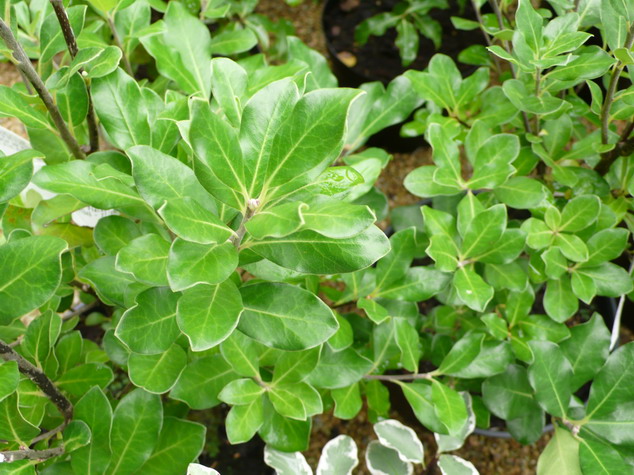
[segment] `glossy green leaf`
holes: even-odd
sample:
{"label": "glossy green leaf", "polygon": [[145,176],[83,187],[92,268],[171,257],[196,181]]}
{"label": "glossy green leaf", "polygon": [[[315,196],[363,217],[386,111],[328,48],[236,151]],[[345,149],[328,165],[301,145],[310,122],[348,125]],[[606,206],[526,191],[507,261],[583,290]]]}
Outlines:
{"label": "glossy green leaf", "polygon": [[129,299],[131,304],[133,299],[140,291],[147,289],[147,286],[137,283],[130,274],[120,272],[115,269],[115,256],[107,256],[95,260],[81,269],[78,275],[79,279],[84,282],[90,283],[95,290],[99,298],[106,304],[112,304],[125,305]]}
{"label": "glossy green leaf", "polygon": [[556,344],[546,341],[532,341],[529,343],[535,359],[528,370],[529,381],[535,392],[535,396],[540,405],[548,412],[558,417],[566,417],[572,394],[573,368],[561,349]]}
{"label": "glossy green leaf", "polygon": [[353,237],[369,227],[375,222],[376,216],[369,207],[342,202],[333,201],[317,204],[313,204],[305,211],[302,214],[304,221],[303,228],[312,230],[324,236],[337,239]]}
{"label": "glossy green leaf", "polygon": [[574,198],[567,203],[562,212],[561,218],[561,222],[558,227],[558,231],[575,232],[585,229],[595,221],[599,213],[601,203],[597,196],[585,195]]}
{"label": "glossy green leaf", "polygon": [[[415,382],[410,384],[401,383],[399,384],[417,419],[426,427],[434,432],[438,433],[447,434],[448,430],[447,426],[442,422],[436,413],[435,408],[435,404],[432,400],[432,388],[430,384]],[[466,418],[466,409],[465,411],[465,420]]]}
{"label": "glossy green leaf", "polygon": [[547,191],[543,184],[534,179],[526,177],[518,176],[510,179],[505,183],[495,187],[494,191],[496,198],[508,206],[518,209],[529,209],[537,207],[547,197]]}
{"label": "glossy green leaf", "polygon": [[621,255],[627,244],[627,240],[629,235],[628,231],[622,228],[615,228],[611,229],[604,229],[591,236],[587,243],[589,254],[588,260],[583,264],[586,266],[591,266],[615,259]]}
{"label": "glossy green leaf", "polygon": [[106,365],[99,363],[90,362],[76,367],[69,370],[56,380],[56,385],[61,389],[74,396],[79,397],[87,393],[91,388],[96,386],[104,389],[111,383],[114,378],[113,371]]}
{"label": "glossy green leaf", "polygon": [[342,419],[353,419],[360,411],[363,405],[363,401],[361,397],[359,382],[348,387],[335,389],[331,390],[331,395],[335,403],[335,408],[334,413],[335,417]]}
{"label": "glossy green leaf", "polygon": [[20,239],[0,246],[0,322],[7,323],[14,318],[22,315],[44,304],[56,291],[61,279],[61,254],[68,248],[65,241],[55,237],[39,236]]}
{"label": "glossy green leaf", "polygon": [[489,285],[470,267],[460,267],[454,276],[453,284],[461,300],[469,307],[477,311],[484,311],[489,302],[492,298],[494,294],[494,289]]}
{"label": "glossy green leaf", "polygon": [[299,382],[305,379],[315,367],[319,361],[322,347],[318,346],[304,351],[294,352],[283,352],[277,360],[275,366],[273,374],[273,383]]}
{"label": "glossy green leaf", "polygon": [[175,291],[182,291],[200,284],[217,284],[225,281],[234,271],[238,264],[238,257],[236,249],[232,243],[228,242],[221,244],[200,244],[189,242],[178,238],[172,243],[167,266],[167,275],[171,288]]}
{"label": "glossy green leaf", "polygon": [[264,441],[269,445],[285,452],[302,451],[307,449],[310,435],[311,425],[311,419],[309,418],[305,421],[300,421],[287,418],[278,414],[267,400],[264,409],[264,418],[262,426],[259,430],[259,434]]}
{"label": "glossy green leaf", "polygon": [[631,472],[631,467],[628,467],[619,453],[612,446],[590,439],[581,439],[579,447],[579,461],[582,473],[594,473],[602,475],[607,475]]}
{"label": "glossy green leaf", "polygon": [[259,349],[262,345],[240,331],[235,329],[227,339],[222,342],[220,348],[223,358],[228,362],[235,372],[242,376],[256,378],[260,378],[259,367]]}
{"label": "glossy green leaf", "polygon": [[231,381],[238,378],[238,376],[219,354],[195,360],[188,364],[180,376],[170,393],[170,398],[182,401],[189,405],[193,409],[199,410],[211,408],[221,403],[217,396],[223,388]]}
{"label": "glossy green leaf", "polygon": [[117,254],[115,264],[117,270],[131,274],[139,281],[149,285],[164,286],[168,285],[166,272],[168,256],[170,245],[164,238],[154,234],[147,234],[133,240],[120,250]]}
{"label": "glossy green leaf", "polygon": [[71,456],[71,464],[75,472],[90,473],[94,471],[103,471],[110,460],[110,433],[112,421],[112,408],[106,396],[99,387],[91,387],[74,406],[74,415],[75,419],[86,423],[91,430],[91,443],[75,451]]}
{"label": "glossy green leaf", "polygon": [[243,248],[247,248],[283,267],[305,273],[324,274],[352,272],[369,266],[389,252],[389,243],[387,237],[376,226],[372,226],[354,237],[343,239],[336,239],[328,238],[312,231],[301,231],[283,238],[271,239],[247,243]]}
{"label": "glossy green leaf", "polygon": [[87,445],[91,439],[91,433],[90,429],[86,423],[79,420],[75,420],[70,422],[63,432],[64,448],[67,453],[71,453],[78,449]]}
{"label": "glossy green leaf", "polygon": [[225,421],[228,440],[233,444],[243,443],[249,441],[257,432],[261,427],[264,421],[262,400],[259,398],[246,405],[237,406],[233,406],[230,410]]}
{"label": "glossy green leaf", "polygon": [[526,369],[518,365],[514,364],[508,366],[504,373],[489,378],[483,383],[482,388],[483,400],[488,409],[495,415],[505,420],[516,419],[526,414],[532,413],[535,409],[540,410],[534,398],[532,387],[530,385]]}
{"label": "glossy green leaf", "polygon": [[470,223],[465,232],[461,248],[461,255],[465,257],[474,257],[479,255],[493,246],[501,237],[506,227],[506,208],[502,205],[496,205],[476,215]]}
{"label": "glossy green leaf", "polygon": [[438,418],[446,427],[450,435],[457,434],[463,427],[468,416],[465,402],[458,392],[435,380],[432,380],[431,396],[435,413]]}
{"label": "glossy green leaf", "polygon": [[203,449],[205,441],[205,426],[191,421],[165,416],[157,444],[153,453],[140,469],[138,473],[150,473],[160,475],[168,475],[175,472],[185,473],[189,463],[195,461]]}
{"label": "glossy green leaf", "polygon": [[185,290],[178,302],[176,320],[181,331],[188,337],[192,350],[197,351],[204,351],[217,345],[228,337],[236,327],[243,307],[240,293],[233,282],[229,279],[219,284],[211,285],[201,284]]}
{"label": "glossy green leaf", "polygon": [[0,437],[5,440],[18,443],[23,446],[28,446],[29,442],[40,433],[39,429],[27,421],[23,416],[18,405],[18,394],[14,393],[0,401]]}
{"label": "glossy green leaf", "polygon": [[334,352],[326,346],[323,351],[319,362],[313,371],[311,372],[306,381],[317,387],[329,389],[335,389],[349,386],[354,383],[362,379],[372,368],[372,361],[360,354],[352,348],[347,348],[338,352]]}
{"label": "glossy green leaf", "polygon": [[578,308],[578,301],[571,288],[570,278],[566,275],[557,280],[550,280],[547,285],[544,300],[544,306],[549,316],[557,322],[564,322],[576,312]]}
{"label": "glossy green leaf", "polygon": [[224,402],[231,405],[245,405],[250,404],[254,401],[259,400],[265,389],[252,380],[250,379],[238,379],[230,382],[222,389],[218,396],[219,399]]}
{"label": "glossy green leaf", "polygon": [[269,346],[290,351],[307,349],[316,346],[325,341],[337,331],[337,321],[329,308],[313,294],[298,287],[285,284],[267,283],[244,286],[241,291],[244,308],[238,328],[249,336]]}
{"label": "glossy green leaf", "polygon": [[480,352],[485,335],[481,333],[468,333],[454,344],[450,351],[443,359],[439,367],[436,371],[440,374],[446,374],[450,375],[465,368],[477,357]]}
{"label": "glossy green leaf", "polygon": [[579,441],[566,430],[559,427],[555,427],[555,434],[540,456],[537,465],[537,475],[581,475],[582,473],[579,461]]}
{"label": "glossy green leaf", "polygon": [[33,158],[43,158],[43,155],[33,150],[24,150],[11,155],[0,157],[0,195],[0,203],[7,201],[17,195],[28,185],[33,173]]}
{"label": "glossy green leaf", "polygon": [[17,364],[15,361],[7,361],[0,364],[0,401],[11,395],[18,387],[20,376]]}
{"label": "glossy green leaf", "polygon": [[283,237],[298,231],[305,223],[304,216],[304,212],[309,209],[307,204],[300,202],[290,202],[265,210],[259,212],[246,223],[246,228],[250,235],[257,239],[262,239],[268,237]]}
{"label": "glossy green leaf", "polygon": [[159,435],[163,421],[162,405],[159,396],[148,393],[141,389],[137,389],[122,398],[114,411],[110,439],[111,451],[118,455],[111,460],[107,470],[108,474],[127,473],[138,470],[151,455],[159,439]]}
{"label": "glossy green leaf", "polygon": [[158,212],[172,232],[185,240],[201,244],[223,243],[235,233],[229,228],[218,218],[196,201],[187,195],[186,197],[167,200]]}
{"label": "glossy green leaf", "polygon": [[141,387],[150,393],[161,394],[170,390],[173,386],[187,364],[187,356],[180,346],[174,344],[166,351],[159,354],[146,355],[135,353],[131,353],[128,362],[128,370],[130,379],[136,386]]}
{"label": "glossy green leaf", "polygon": [[100,250],[109,255],[114,255],[131,241],[137,237],[141,236],[141,232],[136,223],[129,219],[118,215],[102,217],[97,223],[94,229],[93,236],[96,244]]}
{"label": "glossy green leaf", "polygon": [[180,333],[176,320],[176,308],[179,295],[163,287],[146,290],[137,296],[135,306],[127,310],[123,315],[115,331],[115,335],[128,347],[134,352],[142,354],[158,354],[168,350]]}

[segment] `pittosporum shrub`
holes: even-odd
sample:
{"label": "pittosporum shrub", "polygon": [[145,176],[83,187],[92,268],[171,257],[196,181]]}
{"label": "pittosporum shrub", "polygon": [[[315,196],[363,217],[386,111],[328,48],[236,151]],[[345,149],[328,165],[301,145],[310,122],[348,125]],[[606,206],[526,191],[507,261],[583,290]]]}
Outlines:
{"label": "pittosporum shrub", "polygon": [[[310,472],[300,452],[307,448],[313,416],[332,410],[337,418],[353,419],[365,404],[379,440],[368,445],[365,464],[376,473],[392,466],[400,474],[424,460],[421,444],[410,429],[391,419],[390,390],[401,391],[421,423],[436,434],[438,451],[434,459],[443,473],[477,473],[469,463],[451,455],[475,429],[501,423],[520,443],[533,443],[551,423],[555,434],[539,460],[538,473],[630,473],[632,465],[634,344],[616,347],[623,298],[632,291],[632,278],[621,262],[630,242],[632,181],[630,88],[623,86],[634,36],[634,11],[622,3],[606,0],[536,10],[522,0],[513,21],[484,14],[482,28],[497,59],[463,79],[451,58],[435,55],[426,71],[410,71],[385,86],[373,82],[356,89],[339,88],[323,57],[292,36],[274,53],[286,59],[272,64],[265,54],[248,52],[256,43],[235,40],[256,31],[224,19],[214,33],[181,2],[96,2],[66,7],[60,2],[3,2],[0,32],[6,46],[1,52],[24,73],[26,84],[0,88],[0,114],[22,120],[34,148],[0,158],[0,357],[0,453],[10,472],[183,473],[202,451],[206,428],[188,419],[189,413],[227,404],[226,432],[231,443],[246,442],[258,434],[266,443],[265,461],[280,473]],[[403,185],[424,202],[388,212],[387,198],[374,184],[391,155],[362,145],[376,132],[404,120],[417,108],[404,134],[423,134],[433,149],[433,162],[410,172]],[[340,437],[326,447],[317,473],[349,473],[357,462],[356,445]],[[206,3],[194,11],[208,20],[236,14],[248,19],[255,2]],[[622,299],[611,330],[598,312],[597,296]],[[585,46],[592,25],[606,46]],[[389,238],[375,223],[387,217],[393,222]],[[85,227],[78,212],[89,207],[91,224]],[[151,9],[165,14],[151,24]]]}

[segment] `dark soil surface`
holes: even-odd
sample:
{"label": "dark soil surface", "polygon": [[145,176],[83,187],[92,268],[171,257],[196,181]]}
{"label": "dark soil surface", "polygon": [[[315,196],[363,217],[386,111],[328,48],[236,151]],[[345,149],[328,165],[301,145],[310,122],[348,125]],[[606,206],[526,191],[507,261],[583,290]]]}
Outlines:
{"label": "dark soil surface", "polygon": [[[403,67],[398,49],[395,44],[396,32],[395,28],[389,29],[384,36],[371,36],[365,45],[358,45],[354,39],[355,28],[363,21],[379,13],[390,12],[399,0],[377,0],[372,2],[356,0],[326,0],[323,18],[328,49],[335,59],[335,67],[343,69],[350,65],[351,71],[343,82],[352,86],[368,81],[377,80],[388,82],[409,68],[420,70],[424,69],[433,55],[438,52],[451,56],[456,61],[460,52],[468,46],[475,44],[484,44],[484,38],[479,30],[467,31],[458,31],[453,28],[450,17],[458,16],[476,20],[471,5],[462,13],[454,0],[450,1],[450,9],[431,9],[429,16],[440,23],[443,33],[441,48],[437,51],[432,41],[420,35],[419,54],[415,61],[407,67]],[[474,70],[474,66],[462,65],[465,73]]]}

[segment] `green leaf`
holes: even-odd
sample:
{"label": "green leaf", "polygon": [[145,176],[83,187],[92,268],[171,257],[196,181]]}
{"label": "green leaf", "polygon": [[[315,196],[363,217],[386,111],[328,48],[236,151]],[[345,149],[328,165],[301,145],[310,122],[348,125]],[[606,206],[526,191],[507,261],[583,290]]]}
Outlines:
{"label": "green leaf", "polygon": [[379,324],[383,322],[389,318],[389,314],[386,308],[381,305],[374,300],[367,298],[359,299],[357,303],[357,307],[363,310],[368,318],[373,322]]}
{"label": "green leaf", "polygon": [[49,122],[46,115],[38,109],[31,107],[30,103],[18,92],[6,86],[0,86],[0,117],[14,117],[18,119],[28,127],[39,128],[44,128],[51,129],[52,127]]}
{"label": "green leaf", "polygon": [[291,114],[280,128],[272,143],[264,187],[266,195],[280,195],[279,191],[266,192],[269,187],[279,187],[289,183],[296,188],[312,180],[337,158],[343,146],[346,121],[351,103],[361,93],[357,90],[340,88],[342,89],[321,89],[307,93],[296,103]]}
{"label": "green leaf", "polygon": [[546,289],[544,297],[544,307],[548,315],[554,320],[558,322],[564,322],[573,315],[577,311],[579,303],[571,288],[570,278],[566,275],[557,280],[549,280]]}
{"label": "green leaf", "polygon": [[261,427],[264,421],[262,400],[259,398],[246,405],[236,406],[231,408],[226,418],[225,423],[228,440],[233,444],[243,443],[249,441]]}
{"label": "green leaf", "polygon": [[389,243],[387,238],[379,228],[372,226],[354,237],[343,239],[328,238],[312,231],[301,231],[282,238],[262,240],[245,244],[241,248],[247,248],[283,267],[304,273],[325,274],[353,272],[367,267],[389,252]]}
{"label": "green leaf", "polygon": [[17,389],[20,378],[20,375],[16,361],[7,361],[0,364],[0,402],[13,393]]}
{"label": "green leaf", "polygon": [[438,463],[438,467],[440,468],[442,475],[478,475],[478,471],[472,463],[457,456],[451,455],[443,454],[439,456]]}
{"label": "green leaf", "polygon": [[90,429],[84,421],[74,420],[69,423],[63,431],[64,447],[66,453],[70,453],[89,444],[91,439],[91,433]]}
{"label": "green leaf", "polygon": [[96,386],[88,390],[74,406],[74,420],[83,421],[89,426],[91,433],[91,443],[73,452],[71,456],[71,465],[76,473],[91,473],[95,471],[103,471],[110,460],[110,435],[112,420],[112,407],[100,387]]}
{"label": "green leaf", "polygon": [[23,351],[24,355],[34,362],[36,366],[42,369],[46,360],[54,347],[61,331],[62,321],[59,315],[49,310],[35,318],[28,326],[23,341],[20,346]]}
{"label": "green leaf", "polygon": [[251,50],[255,46],[257,45],[257,37],[251,29],[245,28],[244,29],[228,30],[223,31],[215,35],[212,39],[210,47],[211,47],[211,53],[217,55],[233,55]]}
{"label": "green leaf", "polygon": [[[200,184],[191,169],[177,159],[147,146],[138,146],[130,148],[126,151],[131,160],[134,180],[140,194],[150,205],[156,209],[163,206],[165,202],[181,198],[190,197],[207,210],[215,211],[215,203],[204,188]],[[197,207],[193,212],[197,213]]]}
{"label": "green leaf", "polygon": [[491,376],[503,372],[506,368],[514,359],[510,343],[503,341],[498,342],[489,340],[485,340],[482,345],[482,349],[476,358],[467,366],[463,369],[455,372],[454,375],[461,378],[482,378]]}
{"label": "green leaf", "polygon": [[264,451],[264,460],[267,465],[275,469],[276,475],[312,475],[312,470],[306,461],[305,457],[299,452],[295,452],[289,453],[276,450],[268,446],[265,446]]}
{"label": "green leaf", "polygon": [[228,279],[220,284],[210,285],[203,284],[197,285],[184,291],[178,302],[176,320],[180,329],[188,338],[193,351],[202,351],[212,348],[226,339],[236,328],[243,307],[240,293],[232,280]]}
{"label": "green leaf", "polygon": [[52,296],[59,286],[62,272],[61,265],[61,254],[68,248],[65,241],[55,237],[39,236],[21,239],[4,244],[0,246],[0,322],[7,323],[13,319],[29,312],[42,305]]}
{"label": "green leaf", "polygon": [[[149,145],[151,140],[151,132],[148,120],[148,113],[145,102],[142,96],[141,90],[136,81],[121,70],[117,70],[111,74],[93,80],[91,90],[96,112],[112,143],[120,149],[126,149],[135,145]],[[131,108],[129,104],[135,104]]]}
{"label": "green leaf", "polygon": [[[202,100],[195,100],[190,103],[191,117],[191,125],[189,129],[189,138],[195,154],[195,163],[194,167],[197,175],[206,188],[218,199],[241,210],[249,196],[245,184],[246,183],[243,157],[238,139],[238,132],[228,123],[212,111],[208,103]],[[230,188],[230,192],[226,192],[226,187]],[[224,195],[230,194],[230,200]]]}
{"label": "green leaf", "polygon": [[316,475],[332,475],[336,474],[343,475],[351,475],[353,470],[358,464],[358,452],[356,444],[350,436],[344,435],[340,435],[327,442],[323,448],[316,471]]}
{"label": "green leaf", "polygon": [[107,470],[108,474],[127,473],[138,470],[151,455],[159,439],[159,435],[163,421],[162,405],[159,396],[148,393],[141,389],[137,389],[122,398],[114,412],[110,440],[111,451],[117,456],[110,462]]}
{"label": "green leaf", "polygon": [[539,458],[537,466],[537,475],[581,475],[582,473],[579,461],[579,440],[574,437],[566,430],[559,427],[555,427],[555,434],[542,453]]}
{"label": "green leaf", "polygon": [[115,269],[115,256],[107,256],[95,260],[82,268],[78,274],[79,279],[90,284],[95,290],[100,300],[107,304],[115,304],[124,306],[129,299],[131,304],[133,298],[140,292],[148,287],[138,283],[128,274],[119,272]]}
{"label": "green leaf", "polygon": [[303,228],[312,230],[324,236],[337,239],[353,237],[369,227],[376,221],[376,216],[369,207],[342,202],[333,201],[316,204],[313,204],[306,210],[302,214],[304,221]]}
{"label": "green leaf", "polygon": [[428,72],[409,71],[404,75],[411,80],[414,90],[424,99],[433,101],[439,106],[452,111],[458,105],[456,101],[456,96],[462,80],[460,73],[454,62],[450,57],[443,54],[436,54],[432,58],[428,66]]}
{"label": "green leaf", "polygon": [[634,345],[630,343],[619,348],[611,354],[606,363],[594,379],[591,389],[587,406],[586,417],[589,422],[587,427],[611,442],[618,444],[626,442],[631,444],[633,440],[632,435],[632,427],[634,427],[634,416],[627,406],[627,401],[631,401],[634,396],[634,389],[629,382],[634,374]]}
{"label": "green leaf", "polygon": [[238,264],[238,255],[235,246],[229,242],[221,244],[200,244],[189,242],[178,238],[172,243],[167,266],[167,275],[171,288],[175,291],[182,291],[200,284],[217,284],[225,281],[234,271]]}
{"label": "green leaf", "polygon": [[454,344],[449,352],[443,359],[440,365],[436,371],[439,374],[445,374],[450,375],[459,371],[467,367],[477,357],[480,352],[485,335],[482,333],[468,333],[460,339]]}
{"label": "green leaf", "polygon": [[494,289],[489,285],[470,267],[460,267],[454,275],[453,285],[455,288],[459,297],[466,305],[475,310],[480,312],[484,311],[494,294]]}
{"label": "green leaf", "polygon": [[620,256],[627,245],[627,241],[630,233],[625,229],[621,228],[613,228],[611,229],[605,229],[593,234],[587,242],[589,254],[588,260],[583,265],[590,266],[613,260]]}
{"label": "green leaf", "polygon": [[246,94],[248,78],[247,72],[239,65],[233,61],[227,58],[216,58],[211,61],[212,75],[212,81],[211,85],[213,95],[220,105],[222,110],[229,121],[235,127],[239,127],[241,122],[242,112],[242,106],[241,102],[244,98]]}
{"label": "green leaf", "polygon": [[260,378],[259,367],[259,349],[261,345],[238,330],[235,330],[226,340],[222,342],[220,349],[224,358],[233,368],[235,372],[242,376],[256,378]]}
{"label": "green leaf", "polygon": [[125,312],[118,324],[114,334],[129,348],[134,352],[142,354],[157,354],[168,350],[180,333],[176,321],[176,308],[179,295],[164,288],[151,288],[139,294],[136,299],[136,305]]}
{"label": "green leaf", "polygon": [[610,54],[597,45],[582,47],[574,58],[566,64],[557,67],[547,75],[551,79],[556,79],[562,81],[574,81],[575,84],[584,80],[592,79],[600,77],[607,72],[616,61]]}
{"label": "green leaf", "polygon": [[205,441],[205,427],[197,423],[172,417],[165,417],[153,455],[144,463],[138,473],[150,473],[160,475],[168,475],[176,472],[185,474],[189,463],[195,461],[203,449]]}
{"label": "green leaf", "polygon": [[33,173],[33,158],[43,158],[43,155],[38,152],[31,150],[24,150],[14,154],[0,157],[0,191],[0,203],[7,201],[16,196],[29,184]]}
{"label": "green leaf", "polygon": [[558,247],[559,249],[567,258],[576,262],[584,262],[588,257],[588,252],[587,247],[581,238],[572,234],[561,233],[555,235],[551,245]]}
{"label": "green leaf", "polygon": [[529,343],[535,359],[528,370],[529,381],[535,392],[535,396],[540,405],[548,412],[558,417],[566,417],[572,394],[573,368],[561,349],[556,344],[546,341],[532,341]]}
{"label": "green leaf", "polygon": [[607,475],[631,472],[631,467],[628,467],[619,453],[612,447],[601,442],[589,439],[581,439],[579,447],[579,461],[582,473],[589,473]]}
{"label": "green leaf", "polygon": [[377,292],[402,278],[409,268],[413,260],[416,250],[416,229],[412,227],[394,233],[390,238],[390,244],[391,250],[387,255],[378,261],[376,266],[378,278],[375,289],[373,293]]}
{"label": "green leaf", "polygon": [[218,218],[191,197],[187,196],[182,198],[168,199],[158,212],[163,219],[170,230],[180,237],[188,241],[203,244],[222,243],[235,233],[229,228]]}
{"label": "green leaf", "polygon": [[156,234],[147,234],[133,240],[120,250],[117,254],[115,264],[117,270],[131,274],[137,280],[148,285],[167,286],[168,282],[166,272],[168,256],[170,245],[164,238]]}
{"label": "green leaf", "polygon": [[510,207],[518,209],[529,209],[537,207],[547,197],[547,190],[542,183],[534,179],[521,176],[510,178],[506,183],[494,187],[494,191],[496,198]]}
{"label": "green leaf", "polygon": [[112,215],[101,218],[97,223],[94,229],[93,236],[95,243],[100,250],[106,254],[111,255],[115,255],[132,240],[142,235],[136,223],[129,219],[118,215]]}
{"label": "green leaf", "polygon": [[350,347],[337,352],[329,349],[327,344],[322,352],[320,360],[315,368],[306,379],[307,382],[319,388],[332,389],[347,387],[363,378],[372,368],[372,361],[358,353],[357,351]]}
{"label": "green leaf", "polygon": [[310,385],[302,382],[303,383],[274,384],[268,391],[268,397],[277,412],[282,415],[289,418],[299,420],[304,420],[323,411],[323,407],[321,398],[318,392]]}
{"label": "green leaf", "polygon": [[250,235],[256,239],[262,239],[268,237],[283,237],[298,231],[302,227],[305,222],[304,217],[304,212],[309,208],[307,204],[300,202],[290,202],[268,209],[259,212],[248,221],[245,226]]}
{"label": "green leaf", "polygon": [[396,25],[397,36],[395,43],[399,50],[403,66],[406,66],[412,63],[417,57],[419,45],[419,34],[414,24],[404,19]]}
{"label": "green leaf", "polygon": [[304,421],[293,420],[280,415],[274,410],[269,402],[265,400],[264,416],[264,420],[259,432],[262,439],[269,445],[285,452],[302,451],[307,449],[310,435],[311,425],[311,418]]}
{"label": "green leaf", "polygon": [[114,177],[100,178],[96,176],[96,165],[86,161],[74,160],[66,163],[44,167],[32,178],[35,184],[49,191],[69,194],[89,205],[101,209],[110,209],[115,208],[127,214],[144,219],[155,220],[153,211],[138,195],[134,190]]}
{"label": "green leaf", "polygon": [[244,308],[238,327],[244,333],[270,347],[293,351],[306,349],[314,347],[324,342],[335,333],[338,327],[337,321],[329,308],[313,294],[298,287],[286,284],[268,283],[261,283],[242,287],[241,291]]}
{"label": "green leaf", "polygon": [[564,354],[571,363],[573,371],[572,386],[574,391],[595,376],[608,358],[608,351],[610,340],[610,332],[606,326],[604,320],[599,314],[595,313],[589,322],[579,325],[574,326],[570,331],[570,338],[562,342],[560,346]]}
{"label": "green leaf", "polygon": [[227,362],[223,359],[221,355],[217,354],[194,360],[189,363],[181,374],[175,385],[170,392],[170,398],[185,402],[188,405],[193,409],[200,410],[211,408],[221,403],[217,396],[223,388],[231,381],[238,378],[238,376]]}
{"label": "green leaf", "polygon": [[238,379],[230,382],[225,386],[218,396],[219,399],[224,402],[231,405],[244,405],[251,404],[253,401],[260,400],[260,396],[264,393],[265,389],[252,380],[250,379]]}
{"label": "green leaf", "polygon": [[591,278],[596,287],[596,293],[603,296],[616,297],[629,293],[632,289],[632,278],[625,269],[615,264],[609,262],[605,262],[600,265],[592,267],[582,267],[577,269],[576,273]]}
{"label": "green leaf", "polygon": [[[416,418],[426,427],[434,432],[438,433],[447,434],[448,432],[447,426],[440,420],[435,410],[435,403],[432,402],[432,388],[429,384],[425,383],[414,382],[409,384],[399,383],[404,395],[411,406]],[[465,419],[466,417],[466,409],[465,411]]]}
{"label": "green leaf", "polygon": [[[49,61],[58,53],[65,50],[67,48],[59,21],[55,15],[50,14],[45,17],[39,32],[40,55],[39,60],[44,63]],[[71,26],[75,36],[79,35],[83,28],[86,12],[86,6],[82,5],[77,5],[68,8],[66,12]],[[104,2],[109,0],[100,0]]]}
{"label": "green leaf", "polygon": [[20,410],[18,403],[18,393],[13,394],[0,401],[0,437],[5,440],[18,443],[19,445],[28,446],[30,441],[40,433],[40,430],[25,419]]}
{"label": "green leaf", "polygon": [[520,0],[518,9],[516,15],[516,22],[517,28],[522,34],[528,46],[534,53],[538,54],[543,43],[542,31],[543,27],[543,18],[534,9],[531,4],[530,0]]}
{"label": "green leaf", "polygon": [[531,414],[536,411],[541,412],[534,397],[532,388],[529,382],[527,371],[524,367],[514,364],[507,367],[504,373],[488,378],[482,385],[482,389],[483,401],[489,410],[498,417],[505,420],[517,419],[527,414]]}
{"label": "green leaf", "polygon": [[561,222],[557,228],[558,231],[573,232],[581,231],[591,225],[598,217],[601,203],[598,197],[593,195],[582,195],[574,198],[567,203],[562,212],[561,218]]}
{"label": "green leaf", "polygon": [[368,469],[371,473],[379,474],[383,473],[398,474],[408,474],[412,472],[412,467],[410,462],[402,460],[398,451],[383,445],[377,441],[371,441],[367,446],[365,458]]}
{"label": "green leaf", "polygon": [[160,354],[146,355],[135,353],[131,353],[128,361],[128,370],[130,378],[133,384],[144,389],[150,393],[161,394],[170,390],[174,385],[187,363],[187,356],[180,346],[173,344],[168,350]]}
{"label": "green leaf", "polygon": [[335,408],[334,413],[335,417],[342,419],[354,419],[362,408],[363,404],[361,396],[359,383],[356,383],[346,388],[332,389],[331,395],[335,403]]}
{"label": "green leaf", "polygon": [[96,386],[103,389],[109,385],[114,378],[113,372],[109,367],[99,363],[87,363],[82,365],[72,368],[66,372],[56,381],[56,385],[61,389],[74,396],[79,397],[87,393],[91,388]]}
{"label": "green leaf", "polygon": [[466,421],[468,416],[465,402],[458,392],[441,383],[436,380],[432,380],[431,397],[435,412],[437,417],[447,429],[450,435],[459,433]]}
{"label": "green leaf", "polygon": [[408,269],[402,279],[392,283],[382,290],[372,292],[375,297],[402,300],[410,302],[417,302],[427,300],[441,292],[448,285],[450,278],[450,274],[438,271],[430,267],[413,267]]}
{"label": "green leaf", "polygon": [[465,232],[461,248],[461,255],[464,257],[473,257],[481,254],[494,246],[496,242],[500,239],[506,227],[507,217],[505,205],[496,205],[476,215],[470,223]]}
{"label": "green leaf", "polygon": [[403,185],[410,193],[423,198],[438,196],[449,196],[457,194],[462,188],[458,186],[442,185],[433,181],[433,178],[438,168],[434,166],[422,166],[411,171],[405,178]]}
{"label": "green leaf", "polygon": [[283,352],[277,360],[275,366],[273,373],[273,383],[299,382],[303,381],[311,372],[315,367],[319,361],[321,352],[321,347],[319,346],[305,351],[295,352]]}
{"label": "green leaf", "polygon": [[389,419],[374,424],[374,430],[378,437],[381,444],[398,452],[402,460],[414,463],[424,463],[424,450],[423,445],[414,431],[414,430],[393,419]]}
{"label": "green leaf", "polygon": [[404,318],[393,318],[393,324],[396,328],[396,332],[395,336],[397,345],[401,353],[401,357],[400,360],[403,367],[408,370],[414,372],[418,369],[421,353],[421,351],[418,331]]}

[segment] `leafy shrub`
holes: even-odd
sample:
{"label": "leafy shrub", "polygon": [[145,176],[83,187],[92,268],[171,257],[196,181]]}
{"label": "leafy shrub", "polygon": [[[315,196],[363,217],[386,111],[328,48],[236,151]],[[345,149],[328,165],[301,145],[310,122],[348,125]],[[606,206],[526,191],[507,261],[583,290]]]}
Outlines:
{"label": "leafy shrub", "polygon": [[[224,425],[231,443],[248,442],[256,433],[267,443],[267,461],[280,471],[291,463],[306,468],[298,452],[307,448],[312,416],[331,410],[341,419],[355,418],[365,401],[380,442],[371,444],[365,459],[375,468],[394,461],[406,472],[423,457],[409,454],[416,443],[391,444],[386,425],[411,435],[411,431],[391,421],[388,383],[403,393],[420,422],[436,434],[439,467],[445,474],[471,467],[450,455],[476,427],[488,429],[495,415],[522,444],[538,440],[550,420],[556,433],[539,461],[538,472],[601,473],[601,463],[626,474],[632,462],[631,400],[634,345],[615,348],[619,316],[611,334],[595,305],[597,296],[626,298],[633,281],[619,260],[630,243],[632,190],[629,88],[619,90],[633,40],[633,13],[617,2],[580,2],[578,13],[553,3],[557,16],[544,24],[547,12],[520,1],[514,24],[484,25],[499,60],[463,79],[450,57],[436,55],[425,72],[409,71],[386,86],[371,82],[358,89],[339,88],[324,59],[292,36],[279,51],[287,60],[278,65],[240,42],[233,50],[218,50],[218,35],[245,30],[223,20],[214,34],[181,3],[105,2],[62,8],[36,15],[41,2],[8,4],[0,30],[7,46],[2,53],[16,63],[40,98],[21,85],[0,88],[0,114],[20,118],[34,147],[0,159],[0,205],[3,241],[0,247],[0,439],[7,441],[1,456],[18,470],[68,470],[83,473],[183,473],[201,452],[206,431],[187,414],[225,403],[231,407]],[[388,212],[394,231],[389,238],[375,223],[388,217],[387,198],[373,185],[391,157],[382,149],[361,147],[375,132],[404,120],[419,106],[406,134],[424,134],[433,149],[433,163],[410,172],[403,185],[425,203]],[[599,26],[607,47],[587,46],[589,25]],[[239,2],[225,12],[248,18],[254,2]],[[87,206],[108,212],[90,216],[94,226],[77,225]],[[62,34],[57,21],[73,24],[78,46]],[[150,6],[165,10],[163,21],[150,23]],[[26,52],[13,39],[17,30]],[[28,58],[39,58],[36,73]]]}

